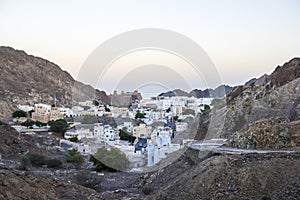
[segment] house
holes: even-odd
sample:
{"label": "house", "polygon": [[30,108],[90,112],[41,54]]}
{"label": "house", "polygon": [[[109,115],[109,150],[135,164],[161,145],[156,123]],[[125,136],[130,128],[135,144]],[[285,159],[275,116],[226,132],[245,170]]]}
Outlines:
{"label": "house", "polygon": [[147,166],[152,166],[156,164],[161,160],[167,157],[168,155],[169,154],[180,149],[180,145],[178,144],[171,144],[167,146],[160,146],[154,145],[149,144],[147,148],[147,162],[148,160]]}
{"label": "house", "polygon": [[47,123],[49,120],[50,122],[49,111],[47,110],[48,109],[42,106],[35,106],[35,112],[32,113],[32,120],[35,121],[39,121],[45,123]]}
{"label": "house", "polygon": [[124,118],[129,116],[129,109],[125,107],[114,107],[111,109],[112,113],[112,117],[124,117]]}
{"label": "house", "polygon": [[176,122],[175,126],[176,124],[176,130],[177,132],[181,132],[185,131],[188,127],[188,124],[185,122]]}
{"label": "house", "polygon": [[117,126],[117,129],[124,129],[125,128],[127,132],[133,133],[132,132],[133,130],[133,126],[132,122],[125,122],[121,125]]}
{"label": "house", "polygon": [[104,140],[109,141],[114,141],[116,136],[115,131],[110,125],[104,125]]}
{"label": "house", "polygon": [[63,119],[64,117],[63,113],[61,113],[59,108],[55,107],[51,107],[53,108],[49,111],[49,121],[53,121],[52,120],[54,121],[58,119]]}
{"label": "house", "polygon": [[145,126],[147,125],[142,123],[138,126],[134,126],[133,129],[133,136],[142,138],[146,138],[150,136],[152,131],[152,128],[149,126]]}
{"label": "house", "polygon": [[162,127],[158,129],[156,133],[157,137],[156,138],[156,142],[157,146],[167,146],[171,144],[171,140],[172,134],[173,132],[171,128],[167,127]]}

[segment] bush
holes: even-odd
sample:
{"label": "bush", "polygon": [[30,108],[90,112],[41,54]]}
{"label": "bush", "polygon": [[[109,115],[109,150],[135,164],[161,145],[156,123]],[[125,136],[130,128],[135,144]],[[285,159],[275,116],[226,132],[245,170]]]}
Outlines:
{"label": "bush", "polygon": [[70,163],[74,164],[79,166],[79,165],[83,164],[84,160],[84,158],[77,150],[73,149],[68,151],[69,155],[67,157],[67,162]]}
{"label": "bush", "polygon": [[32,166],[37,167],[42,167],[42,166],[47,164],[46,161],[46,157],[44,155],[38,154],[27,154],[27,157],[28,155]]}
{"label": "bush", "polygon": [[153,188],[151,187],[144,187],[142,190],[145,195],[149,195],[153,192]]}
{"label": "bush", "polygon": [[72,143],[73,142],[77,143],[78,141],[78,137],[76,136],[74,136],[69,139]]}
{"label": "bush", "polygon": [[52,121],[48,122],[48,124],[50,127],[50,131],[56,132],[59,133],[65,133],[68,127],[68,126],[67,122],[63,119],[59,119],[55,121]]}
{"label": "bush", "polygon": [[35,124],[35,122],[29,119],[28,118],[25,122],[21,123],[22,126],[31,127]]}
{"label": "bush", "polygon": [[129,161],[127,157],[120,149],[112,147],[109,148],[103,147],[99,149],[98,149],[97,153],[93,155],[91,155],[90,161],[93,162],[96,167],[96,171],[98,171],[107,170],[112,172],[124,170],[128,167],[129,163]]}
{"label": "bush", "polygon": [[57,168],[61,167],[63,163],[62,162],[61,160],[57,159],[48,159],[46,162],[47,166],[50,168]]}
{"label": "bush", "polygon": [[26,117],[27,117],[27,112],[20,110],[18,110],[14,112],[13,111],[12,116],[13,118]]}
{"label": "bush", "polygon": [[43,167],[41,166],[46,165],[50,168],[58,168],[62,166],[62,161],[58,159],[49,159],[45,156],[40,154],[33,153],[29,153],[20,158],[20,168],[26,170],[30,167]]}
{"label": "bush", "polygon": [[120,140],[124,140],[130,142],[131,144],[134,143],[134,142],[136,138],[136,137],[131,135],[130,133],[124,130],[120,129],[119,132]]}
{"label": "bush", "polygon": [[31,126],[35,125],[39,127],[45,126],[48,124],[39,121],[35,121],[28,119],[24,122],[20,124],[23,126],[29,127],[33,127]]}
{"label": "bush", "polygon": [[98,106],[99,106],[99,102],[97,100],[93,100],[93,105]]}
{"label": "bush", "polygon": [[204,110],[201,110],[202,113],[209,112],[210,110],[210,106],[206,104],[204,106]]}
{"label": "bush", "polygon": [[24,155],[26,156],[21,157],[20,162],[20,169],[25,170],[26,170],[32,166],[31,164],[30,157],[28,155]]}
{"label": "bush", "polygon": [[138,110],[135,116],[135,119],[138,119],[145,118],[145,115]]}

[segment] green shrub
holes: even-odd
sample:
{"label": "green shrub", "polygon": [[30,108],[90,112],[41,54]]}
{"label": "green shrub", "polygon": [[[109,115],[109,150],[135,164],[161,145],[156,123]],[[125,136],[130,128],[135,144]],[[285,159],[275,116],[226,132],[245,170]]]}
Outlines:
{"label": "green shrub", "polygon": [[78,141],[78,137],[76,136],[74,136],[69,139],[72,143],[73,142],[77,143]]}
{"label": "green shrub", "polygon": [[63,119],[59,119],[55,121],[49,121],[48,124],[50,127],[50,131],[56,132],[59,133],[65,133],[68,127],[68,125],[67,121],[66,121]]}
{"label": "green shrub", "polygon": [[27,157],[28,155],[32,166],[37,167],[42,167],[42,166],[47,164],[46,161],[46,157],[44,155],[38,154],[27,154]]}
{"label": "green shrub", "polygon": [[18,110],[14,112],[13,111],[12,116],[13,118],[26,117],[27,117],[27,112],[20,110]]}
{"label": "green shrub", "polygon": [[96,171],[100,171],[105,170],[112,171],[112,172],[124,170],[128,167],[129,163],[129,161],[127,157],[120,149],[113,147],[108,148],[104,147],[98,149],[96,154],[92,155],[91,156],[90,161],[93,162],[96,167]]}
{"label": "green shrub", "polygon": [[145,118],[145,115],[138,110],[135,116],[135,119],[138,119]]}
{"label": "green shrub", "polygon": [[119,132],[120,140],[124,140],[130,142],[131,144],[134,143],[134,142],[136,138],[136,137],[131,135],[130,133],[124,130],[120,129]]}
{"label": "green shrub", "polygon": [[46,163],[49,168],[57,168],[61,167],[63,163],[62,162],[61,160],[57,159],[50,159],[46,160]]}
{"label": "green shrub", "polygon": [[73,149],[68,151],[69,153],[69,155],[67,157],[67,162],[70,163],[74,164],[79,166],[79,165],[83,164],[84,160],[84,158],[77,150]]}

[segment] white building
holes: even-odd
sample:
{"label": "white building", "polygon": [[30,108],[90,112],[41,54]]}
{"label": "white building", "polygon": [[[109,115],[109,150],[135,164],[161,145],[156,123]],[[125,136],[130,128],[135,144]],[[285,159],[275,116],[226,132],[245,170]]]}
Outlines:
{"label": "white building", "polygon": [[78,104],[81,106],[87,106],[92,107],[93,105],[93,101],[87,101],[83,102],[79,102]]}
{"label": "white building", "polygon": [[177,132],[181,132],[185,131],[188,127],[188,124],[185,122],[176,122],[175,126],[176,124],[176,130]]}
{"label": "white building", "polygon": [[180,149],[180,145],[178,144],[171,144],[167,146],[158,146],[151,144],[149,146],[148,144],[147,151],[148,155],[147,156],[148,161],[147,166],[152,166],[156,164],[161,160],[167,157],[168,155],[169,154]]}
{"label": "white building", "polygon": [[24,111],[24,112],[28,112],[34,110],[34,107],[33,106],[25,105],[20,105],[20,103],[17,107],[18,109]]}
{"label": "white building", "polygon": [[69,131],[65,132],[64,137],[67,139],[69,139],[73,137],[77,137],[78,139],[79,140],[83,138],[94,138],[93,132],[91,132],[89,128],[79,128],[81,129],[77,129],[74,131]]}
{"label": "white building", "polygon": [[114,141],[116,136],[115,131],[110,125],[104,125],[104,136],[103,140],[110,141]]}
{"label": "white building", "polygon": [[47,104],[39,103],[37,104],[35,104],[34,107],[35,111],[37,109],[41,109],[41,108],[45,110],[46,112],[50,112],[51,111],[51,107],[53,106]]}
{"label": "white building", "polygon": [[156,140],[157,146],[167,146],[171,144],[171,142],[172,130],[170,128],[166,127],[162,127],[158,129],[156,133],[157,137],[157,142]]}

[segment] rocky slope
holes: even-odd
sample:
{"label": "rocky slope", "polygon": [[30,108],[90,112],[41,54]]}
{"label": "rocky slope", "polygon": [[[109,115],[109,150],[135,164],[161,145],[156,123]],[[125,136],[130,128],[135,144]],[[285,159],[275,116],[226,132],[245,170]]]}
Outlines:
{"label": "rocky slope", "polygon": [[22,134],[18,133],[15,129],[5,124],[0,124],[0,154],[3,159],[7,159],[17,161],[21,158],[20,157],[29,152],[33,153],[37,153],[49,156],[63,157],[66,153],[60,151],[55,147],[59,146],[59,139],[53,135],[49,135],[47,132],[43,133],[31,134]]}
{"label": "rocky slope", "polygon": [[[175,162],[161,170],[145,177],[143,188],[148,188],[150,195],[156,199],[298,199],[300,196],[299,183],[299,169],[300,165],[299,154],[273,154],[259,155],[255,154],[241,155],[211,155],[203,161],[199,157],[199,152],[195,150],[190,149]],[[286,193],[280,193],[283,189]]]}
{"label": "rocky slope", "polygon": [[88,85],[83,84],[74,80],[69,73],[68,73],[55,64],[47,60],[27,54],[23,51],[18,50],[8,47],[0,47],[0,65],[1,69],[0,78],[0,118],[5,118],[10,117],[12,111],[16,109],[16,104],[32,104],[38,102],[61,105],[71,105],[73,101],[92,99],[96,99],[104,103],[109,103],[109,98],[105,92],[97,90]]}
{"label": "rocky slope", "polygon": [[54,200],[59,199],[100,199],[99,194],[94,190],[75,184],[60,182],[54,179],[50,178],[46,178],[35,176],[29,172],[20,171],[16,170],[10,170],[0,169],[0,199],[12,200],[31,199],[37,199],[35,200],[44,199]]}
{"label": "rocky slope", "polygon": [[[270,75],[262,77],[247,84],[247,86],[239,86],[234,88],[232,92],[227,95],[223,102],[214,109],[210,114],[210,123],[205,125],[209,126],[207,134],[216,137],[227,137],[231,136],[233,146],[255,148],[282,148],[295,147],[295,144],[298,144],[295,139],[287,140],[291,143],[282,145],[279,138],[283,130],[287,131],[287,135],[294,138],[300,136],[300,132],[294,127],[298,127],[296,121],[300,120],[300,58],[295,58],[281,66],[276,68],[274,72]],[[261,141],[269,141],[268,143],[252,145],[248,140],[243,139],[250,135]],[[277,135],[272,139],[270,138],[272,134]],[[239,138],[247,143],[242,144]],[[272,144],[279,142],[278,145]],[[279,121],[282,123],[277,123]]]}

